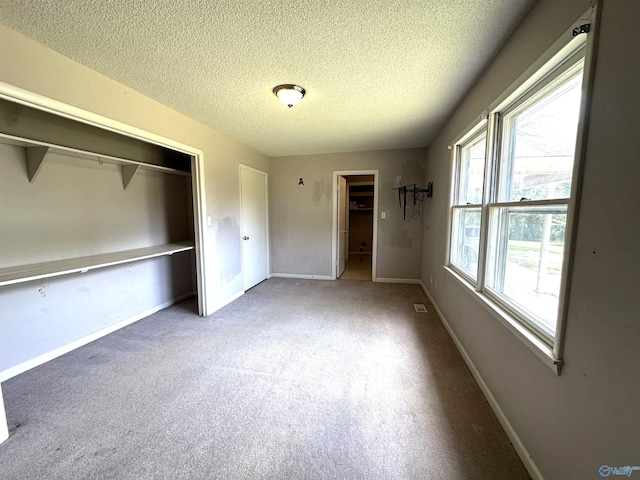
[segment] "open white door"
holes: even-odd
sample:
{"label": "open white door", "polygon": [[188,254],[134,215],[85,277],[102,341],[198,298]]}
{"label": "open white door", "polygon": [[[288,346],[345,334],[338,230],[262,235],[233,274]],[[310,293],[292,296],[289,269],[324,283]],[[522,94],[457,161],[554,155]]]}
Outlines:
{"label": "open white door", "polygon": [[268,220],[267,185],[267,174],[241,164],[240,168],[241,194],[241,235],[242,249],[243,287],[245,291],[268,278],[269,270]]}
{"label": "open white door", "polygon": [[346,192],[347,190],[345,177],[339,175],[338,180],[338,236],[338,270],[337,277],[339,278],[344,272],[346,267],[347,245],[347,199]]}

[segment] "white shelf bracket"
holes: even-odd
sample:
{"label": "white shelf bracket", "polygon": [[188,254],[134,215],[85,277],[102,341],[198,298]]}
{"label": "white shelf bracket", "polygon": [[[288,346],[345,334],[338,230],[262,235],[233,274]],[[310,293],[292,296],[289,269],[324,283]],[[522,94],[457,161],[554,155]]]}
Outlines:
{"label": "white shelf bracket", "polygon": [[32,183],[40,170],[42,164],[49,150],[49,147],[27,147],[26,149],[27,167],[29,179],[29,182]]}
{"label": "white shelf bracket", "polygon": [[123,185],[123,188],[126,189],[129,184],[137,171],[141,165],[134,164],[136,165],[121,165]]}

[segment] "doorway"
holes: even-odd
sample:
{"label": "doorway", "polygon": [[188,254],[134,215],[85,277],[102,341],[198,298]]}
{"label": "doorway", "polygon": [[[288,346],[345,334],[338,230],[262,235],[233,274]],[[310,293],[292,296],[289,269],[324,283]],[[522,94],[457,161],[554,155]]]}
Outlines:
{"label": "doorway", "polygon": [[376,281],[378,188],[378,170],[357,170],[355,171],[334,171],[333,234],[332,246],[333,260],[332,277],[336,279],[365,280]]}

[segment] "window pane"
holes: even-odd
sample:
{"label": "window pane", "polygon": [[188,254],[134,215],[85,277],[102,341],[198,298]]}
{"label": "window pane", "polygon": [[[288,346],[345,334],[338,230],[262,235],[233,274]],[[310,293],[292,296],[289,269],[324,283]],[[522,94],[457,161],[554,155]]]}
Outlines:
{"label": "window pane", "polygon": [[486,135],[482,134],[460,148],[459,182],[459,195],[457,203],[461,205],[468,204],[480,204],[482,200],[483,180],[484,176],[485,158]]}
{"label": "window pane", "polygon": [[534,211],[526,208],[493,208],[490,214],[490,236],[488,256],[487,286],[509,304],[522,311],[531,322],[549,335],[555,335],[557,318],[566,224],[566,206],[558,206],[544,210],[540,208]]}
{"label": "window pane", "polygon": [[453,214],[453,222],[450,259],[452,263],[472,277],[473,279],[477,279],[477,268],[479,244],[481,211],[477,208],[455,208]]}
{"label": "window pane", "polygon": [[504,117],[503,148],[502,153],[500,201],[518,201],[523,198],[534,200],[557,198],[569,198],[570,192],[581,97],[582,67],[581,63],[522,106]]}

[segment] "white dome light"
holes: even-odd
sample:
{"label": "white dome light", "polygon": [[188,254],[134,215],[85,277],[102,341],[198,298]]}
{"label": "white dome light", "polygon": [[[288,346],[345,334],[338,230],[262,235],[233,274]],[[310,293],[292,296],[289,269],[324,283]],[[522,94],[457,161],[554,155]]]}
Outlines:
{"label": "white dome light", "polygon": [[277,96],[282,103],[286,105],[290,108],[297,104],[304,96],[306,92],[305,89],[297,85],[291,84],[284,84],[276,86],[273,90],[273,93]]}

